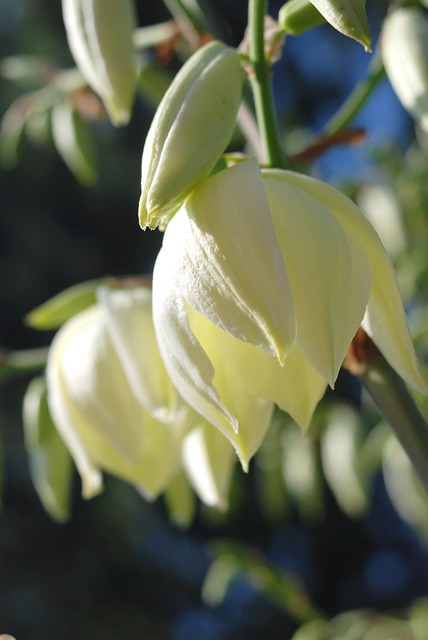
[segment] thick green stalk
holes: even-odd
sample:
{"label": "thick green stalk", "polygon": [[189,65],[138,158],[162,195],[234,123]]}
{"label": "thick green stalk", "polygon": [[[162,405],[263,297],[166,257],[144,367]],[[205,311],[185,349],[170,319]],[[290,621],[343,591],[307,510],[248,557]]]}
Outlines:
{"label": "thick green stalk", "polygon": [[251,67],[251,82],[258,124],[264,147],[265,156],[263,160],[270,168],[284,168],[284,157],[279,143],[276,118],[274,109],[270,78],[270,71],[265,57],[264,44],[264,22],[266,10],[266,0],[249,0],[249,16],[248,20],[249,42],[249,52]]}
{"label": "thick green stalk", "polygon": [[360,377],[361,381],[381,413],[391,427],[397,438],[406,452],[428,494],[428,426],[415,403],[402,379],[390,366],[383,357],[380,356],[368,364],[365,371]]}

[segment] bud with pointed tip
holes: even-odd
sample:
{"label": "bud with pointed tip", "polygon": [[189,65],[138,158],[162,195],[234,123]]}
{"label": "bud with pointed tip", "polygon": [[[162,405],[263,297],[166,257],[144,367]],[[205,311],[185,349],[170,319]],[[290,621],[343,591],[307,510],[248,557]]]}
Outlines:
{"label": "bud with pointed tip", "polygon": [[63,17],[70,49],[78,67],[89,86],[101,97],[112,122],[116,126],[125,124],[129,121],[133,102],[137,79],[137,69],[132,37],[137,24],[132,0],[62,0]]}
{"label": "bud with pointed tip", "polygon": [[[365,0],[310,0],[315,8],[331,26],[344,35],[362,44],[366,51],[371,51],[371,42],[370,27],[367,19],[365,7],[366,3]],[[279,14],[280,19],[280,23],[287,31],[284,21],[291,19],[291,24],[293,29],[293,23],[297,24],[300,33],[305,30],[303,25],[307,20],[309,27],[316,26],[318,18],[313,12],[308,9],[305,2],[301,2],[297,3],[292,1],[284,5]]]}
{"label": "bud with pointed tip", "polygon": [[160,222],[171,216],[201,179],[209,174],[228,145],[236,124],[236,118],[241,99],[244,75],[240,66],[239,57],[235,50],[217,41],[213,41],[198,50],[182,67],[159,105],[146,140],[142,158],[142,190],[139,206],[139,218],[141,227],[156,228]]}
{"label": "bud with pointed tip", "polygon": [[420,7],[409,7],[399,9],[390,13],[384,21],[381,36],[381,47],[382,57],[386,72],[395,92],[402,104],[411,114],[424,130],[428,132],[428,13]]}

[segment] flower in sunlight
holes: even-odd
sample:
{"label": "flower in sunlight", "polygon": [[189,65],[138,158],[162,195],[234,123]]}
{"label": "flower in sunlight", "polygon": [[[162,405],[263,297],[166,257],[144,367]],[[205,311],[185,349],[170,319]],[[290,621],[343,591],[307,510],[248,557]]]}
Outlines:
{"label": "flower in sunlight", "polygon": [[[98,291],[98,303],[73,317],[57,333],[50,350],[47,368],[48,400],[53,420],[71,453],[82,479],[84,497],[90,498],[102,489],[102,470],[110,473],[134,485],[149,500],[163,492],[182,466],[187,473],[192,486],[202,499],[215,506],[225,507],[234,460],[233,450],[225,439],[221,442],[213,441],[206,429],[215,430],[182,401],[167,374],[157,348],[152,319],[151,290],[142,287],[119,289],[100,287]],[[199,476],[193,469],[192,452],[198,452]],[[226,464],[222,471],[218,457]],[[185,439],[195,430],[193,440]]]}
{"label": "flower in sunlight", "polygon": [[333,386],[352,339],[361,324],[389,362],[406,381],[422,392],[428,392],[427,377],[416,358],[394,272],[386,252],[374,230],[357,206],[329,185],[303,175],[281,170],[260,170],[255,160],[248,160],[208,178],[189,196],[167,227],[162,248],[156,261],[153,280],[153,304],[154,322],[161,354],[170,376],[183,398],[228,438],[235,448],[244,468],[259,446],[269,425],[275,404],[288,413],[305,429],[316,406],[328,385]]}
{"label": "flower in sunlight", "polygon": [[236,118],[241,99],[244,77],[237,51],[218,41],[211,41],[191,56],[177,74],[159,105],[146,139],[142,157],[142,191],[139,204],[139,218],[141,227],[156,228],[159,223],[163,224],[201,180],[210,173],[229,143],[236,125]]}

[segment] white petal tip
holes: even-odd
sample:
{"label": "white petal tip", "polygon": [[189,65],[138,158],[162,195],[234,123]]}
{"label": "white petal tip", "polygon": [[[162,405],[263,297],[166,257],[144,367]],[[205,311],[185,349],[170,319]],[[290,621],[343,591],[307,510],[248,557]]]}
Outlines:
{"label": "white petal tip", "polygon": [[101,473],[95,470],[91,470],[82,475],[82,497],[86,500],[92,499],[101,493],[104,489],[102,477]]}

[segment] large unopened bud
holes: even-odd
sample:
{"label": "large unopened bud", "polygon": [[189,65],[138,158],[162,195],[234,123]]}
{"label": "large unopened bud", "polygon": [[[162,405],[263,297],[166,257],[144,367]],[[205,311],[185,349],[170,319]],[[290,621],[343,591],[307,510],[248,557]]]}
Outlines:
{"label": "large unopened bud", "polygon": [[401,8],[388,15],[383,24],[381,39],[381,47],[383,62],[389,79],[399,99],[403,105],[412,115],[424,130],[428,131],[428,14],[424,9],[417,7]]}
{"label": "large unopened bud", "polygon": [[235,50],[215,40],[201,48],[185,63],[174,79],[159,106],[148,134],[142,156],[142,192],[139,205],[139,216],[141,227],[155,228],[163,218],[167,219],[180,205],[201,179],[209,174],[231,139],[241,98],[243,82],[243,72],[240,66],[239,57]]}
{"label": "large unopened bud", "polygon": [[137,69],[133,46],[132,37],[136,24],[133,0],[62,0],[63,17],[71,52],[80,71],[91,88],[101,97],[111,120],[116,126],[125,124],[129,121],[137,79]]}

